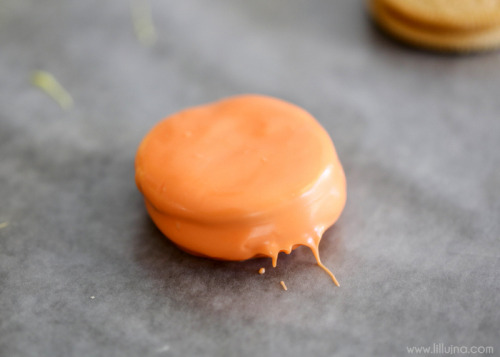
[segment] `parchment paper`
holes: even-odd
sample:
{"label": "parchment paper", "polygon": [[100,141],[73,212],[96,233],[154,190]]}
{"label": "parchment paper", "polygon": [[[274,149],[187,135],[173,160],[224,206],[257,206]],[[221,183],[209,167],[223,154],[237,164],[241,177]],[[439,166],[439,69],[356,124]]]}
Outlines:
{"label": "parchment paper", "polygon": [[[449,56],[422,52],[399,45],[376,31],[366,14],[363,1],[320,0],[308,1],[289,0],[151,1],[158,39],[153,47],[145,47],[135,38],[128,1],[4,0],[0,5],[0,221],[9,224],[0,229],[0,356],[405,356],[411,346],[491,346],[500,354],[500,54]],[[348,204],[338,223],[325,233],[320,249],[323,262],[335,273],[342,287],[336,288],[305,247],[279,258],[276,270],[266,258],[237,264],[212,261],[184,254],[162,236],[149,219],[134,183],[133,159],[139,142],[158,120],[181,109],[241,93],[260,93],[280,97],[308,109],[331,134],[348,179]],[[65,111],[29,81],[34,70],[46,70],[53,74],[74,98],[74,109]],[[288,291],[283,290],[278,281],[285,280]],[[263,276],[256,273],[261,266],[267,269]]]}

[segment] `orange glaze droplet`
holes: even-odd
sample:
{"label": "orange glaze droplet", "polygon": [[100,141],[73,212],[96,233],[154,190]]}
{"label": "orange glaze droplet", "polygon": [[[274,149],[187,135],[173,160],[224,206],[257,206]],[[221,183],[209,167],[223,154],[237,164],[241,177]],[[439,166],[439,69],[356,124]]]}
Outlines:
{"label": "orange glaze droplet", "polygon": [[181,249],[195,255],[224,260],[244,260],[256,257],[270,257],[275,268],[279,252],[289,253],[298,246],[304,245],[311,249],[319,265],[338,283],[332,273],[321,263],[318,248],[323,232],[337,220],[343,210],[346,199],[346,185],[344,172],[328,134],[311,115],[299,107],[278,99],[257,95],[243,95],[184,110],[158,123],[145,137],[138,150],[135,163],[137,186],[144,195],[147,210],[158,228]]}

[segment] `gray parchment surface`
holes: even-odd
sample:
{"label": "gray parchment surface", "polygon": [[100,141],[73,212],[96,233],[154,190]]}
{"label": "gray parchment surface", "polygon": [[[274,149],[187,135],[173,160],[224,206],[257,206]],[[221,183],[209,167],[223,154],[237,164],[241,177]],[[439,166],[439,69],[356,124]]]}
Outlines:
{"label": "gray parchment surface", "polygon": [[[368,19],[362,0],[289,0],[151,1],[159,41],[149,49],[135,39],[128,1],[3,0],[0,4],[0,223],[9,222],[0,229],[0,356],[407,356],[407,347],[439,344],[461,346],[493,346],[500,355],[500,53],[451,57],[422,52],[399,45],[377,32]],[[331,134],[348,179],[348,204],[338,223],[326,232],[320,247],[323,262],[334,271],[342,286],[336,288],[305,247],[280,257],[275,270],[266,258],[237,264],[200,259],[181,252],[162,236],[149,219],[134,181],[133,159],[140,140],[158,120],[181,109],[239,93],[260,93],[280,97],[308,109]],[[29,81],[33,70],[49,70],[74,97],[74,109],[65,111]],[[289,291],[282,291],[278,281],[285,280]],[[261,266],[268,268],[265,275],[256,274]]]}

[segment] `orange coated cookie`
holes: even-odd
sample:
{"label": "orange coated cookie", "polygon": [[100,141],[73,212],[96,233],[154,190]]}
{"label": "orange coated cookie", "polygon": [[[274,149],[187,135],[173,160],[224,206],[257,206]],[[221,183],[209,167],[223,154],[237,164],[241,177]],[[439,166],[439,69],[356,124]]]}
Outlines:
{"label": "orange coated cookie", "polygon": [[318,246],[323,232],[337,220],[343,210],[346,199],[345,176],[331,140],[327,133],[311,115],[297,106],[275,98],[256,95],[245,95],[230,98],[213,103],[184,110],[161,121],[146,135],[139,147],[135,162],[137,186],[144,195],[147,209],[154,222],[165,235],[183,250],[196,255],[225,260],[244,260],[256,257],[271,257],[275,266],[279,251],[289,253],[297,246],[304,245],[312,249],[320,265]]}

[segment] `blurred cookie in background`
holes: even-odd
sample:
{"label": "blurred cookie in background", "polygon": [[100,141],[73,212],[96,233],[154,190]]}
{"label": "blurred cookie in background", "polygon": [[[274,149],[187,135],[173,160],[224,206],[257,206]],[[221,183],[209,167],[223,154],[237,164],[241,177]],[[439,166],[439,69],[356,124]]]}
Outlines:
{"label": "blurred cookie in background", "polygon": [[474,52],[494,49],[500,47],[500,0],[370,0],[369,3],[371,12],[376,22],[382,30],[397,39],[414,46],[445,52]]}

